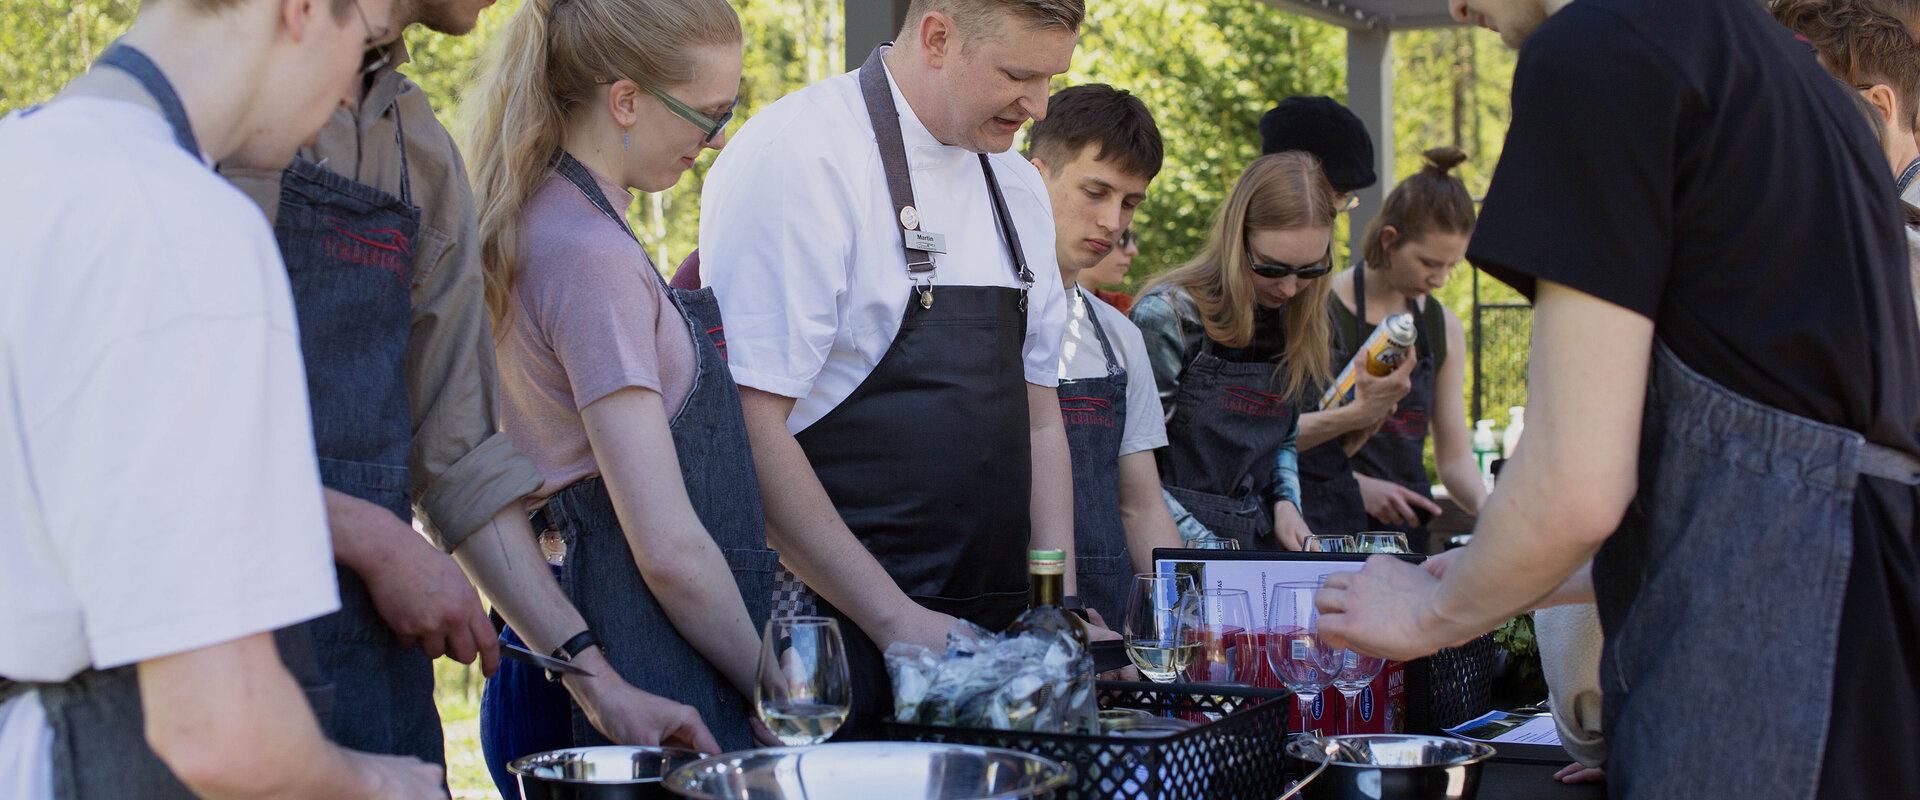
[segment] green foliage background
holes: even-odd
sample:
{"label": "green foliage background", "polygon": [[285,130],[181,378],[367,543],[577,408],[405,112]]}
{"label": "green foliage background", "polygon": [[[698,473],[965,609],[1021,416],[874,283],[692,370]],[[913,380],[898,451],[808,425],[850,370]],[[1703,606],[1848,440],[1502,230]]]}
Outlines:
{"label": "green foliage background", "polygon": [[[1344,100],[1345,34],[1333,26],[1277,12],[1259,0],[1123,0],[1091,3],[1073,70],[1058,86],[1098,80],[1132,91],[1148,101],[1166,139],[1167,161],[1135,223],[1144,248],[1131,277],[1133,286],[1193,254],[1203,241],[1213,215],[1242,168],[1258,154],[1257,118],[1280,99],[1293,94],[1326,94]],[[1487,32],[1451,29],[1395,33],[1395,127],[1399,176],[1418,170],[1420,151],[1439,145],[1459,145],[1472,159],[1459,171],[1476,197],[1484,193],[1504,137],[1513,55]],[[138,4],[132,0],[0,0],[0,113],[42,101],[86,67],[93,57],[130,24]],[[840,0],[734,0],[747,34],[741,112],[743,119],[790,91],[845,70]],[[405,71],[433,97],[442,120],[458,133],[460,105],[482,51],[517,9],[520,0],[502,0],[469,36],[455,38],[414,28],[407,37],[413,61]],[[634,205],[634,225],[664,270],[671,270],[696,244],[698,200],[710,156],[675,188]],[[1525,325],[1484,343],[1489,364],[1487,416],[1524,401]],[[1439,297],[1471,325],[1474,275],[1464,264]],[[470,746],[473,685],[465,685],[465,702],[446,706],[457,751]],[[1516,301],[1520,298],[1489,279],[1477,281],[1483,301]],[[485,778],[464,773],[455,779],[456,792],[481,790]]]}

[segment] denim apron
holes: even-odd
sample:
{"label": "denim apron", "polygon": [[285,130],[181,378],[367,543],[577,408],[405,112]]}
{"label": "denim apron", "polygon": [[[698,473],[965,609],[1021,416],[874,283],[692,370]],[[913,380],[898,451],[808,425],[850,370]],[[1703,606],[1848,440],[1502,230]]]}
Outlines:
{"label": "denim apron", "polygon": [[[1431,500],[1431,482],[1425,467],[1424,451],[1430,425],[1430,415],[1435,403],[1437,370],[1433,334],[1427,324],[1427,315],[1410,299],[1406,309],[1415,319],[1417,360],[1411,376],[1411,388],[1377,432],[1351,458],[1353,469],[1361,474],[1389,481]],[[1349,336],[1355,347],[1373,332],[1365,311],[1365,264],[1360,264],[1353,270],[1356,301]],[[1428,535],[1425,525],[1408,526],[1384,522],[1368,515],[1368,530],[1405,532],[1415,551],[1426,551]]]}
{"label": "denim apron", "polygon": [[1183,371],[1168,428],[1169,445],[1158,463],[1164,490],[1218,536],[1236,540],[1242,549],[1280,549],[1265,498],[1271,494],[1275,461],[1296,419],[1295,401],[1281,394],[1275,379],[1275,364],[1269,361],[1235,362],[1224,359],[1212,338],[1203,335],[1200,350]]}
{"label": "denim apron", "polygon": [[[725,752],[750,748],[753,706],[681,635],[641,576],[604,480],[597,476],[579,481],[555,493],[535,516],[535,531],[557,530],[567,547],[559,575],[561,586],[600,642],[606,659],[629,685],[695,708]],[[719,347],[725,340],[719,309],[711,289],[689,291],[669,287],[655,272],[653,276],[681,314],[697,352],[698,366],[691,392],[669,422],[690,505],[724,556],[756,631],[768,620],[778,556],[765,542],[765,520],[738,393]],[[542,749],[609,744],[559,685],[545,683],[535,668],[508,660],[488,683],[487,723],[502,746],[487,755],[498,786],[511,797],[514,784],[500,769],[507,761]],[[633,235],[590,172],[570,154],[561,153],[556,171],[580,190],[599,211]],[[570,715],[571,742],[540,742],[536,732],[557,730],[554,715]]]}
{"label": "denim apron", "polygon": [[[411,268],[420,212],[411,202],[404,133],[396,115],[395,142],[401,165],[400,197],[347,178],[300,157],[283,172],[275,232],[288,274],[299,327],[321,482],[325,487],[380,506],[405,523],[412,520],[409,468],[412,425],[406,378],[406,358],[412,325]],[[303,636],[309,639],[325,683],[318,691],[331,699],[314,707],[323,731],[335,742],[354,750],[414,757],[445,765],[441,724],[433,698],[434,678],[430,659],[417,647],[402,647],[380,615],[365,581],[346,565],[336,564],[342,609],[276,635],[284,648]]]}
{"label": "denim apron", "polygon": [[[1011,623],[1027,603],[1025,560],[1030,538],[1031,457],[1026,384],[1022,356],[1026,327],[1026,296],[1034,280],[987,155],[978,157],[1003,239],[1022,287],[932,285],[933,255],[901,240],[907,270],[914,281],[898,333],[878,365],[846,400],[795,436],[847,527],[907,595],[923,606],[997,630]],[[844,738],[871,737],[892,706],[891,685],[878,646],[849,619],[822,599],[820,612],[838,618],[847,645],[854,698]],[[858,71],[895,212],[913,207],[913,191],[897,111],[881,62],[883,44]]]}
{"label": "denim apron", "polygon": [[1119,451],[1126,424],[1128,371],[1121,367],[1095,308],[1091,307],[1077,284],[1069,290],[1086,311],[1085,315],[1102,349],[1108,373],[1102,377],[1062,380],[1057,390],[1072,462],[1076,565],[1079,594],[1085,607],[1097,610],[1109,625],[1118,625],[1124,617],[1134,572],[1120,508]]}
{"label": "denim apron", "polygon": [[1920,484],[1920,461],[1867,441],[1858,433],[1780,411],[1736,394],[1687,367],[1663,344],[1655,344],[1640,444],[1639,490],[1621,526],[1599,551],[1591,568],[1605,639],[1601,668],[1610,793],[1615,797],[1656,798],[1736,797],[1745,800],[1784,800],[1814,797],[1829,729],[1841,612],[1852,558],[1852,501],[1861,475]]}
{"label": "denim apron", "polygon": [[[186,799],[195,797],[151,750],[144,736],[144,720],[136,664],[104,670],[88,669],[61,683],[21,683],[0,678],[0,701],[28,691],[37,692],[51,731],[51,753],[54,797],[59,800]],[[135,48],[116,42],[100,55],[94,66],[118,69],[139,83],[171,127],[176,142],[195,160],[205,159],[184,108],[167,78],[149,58]]]}

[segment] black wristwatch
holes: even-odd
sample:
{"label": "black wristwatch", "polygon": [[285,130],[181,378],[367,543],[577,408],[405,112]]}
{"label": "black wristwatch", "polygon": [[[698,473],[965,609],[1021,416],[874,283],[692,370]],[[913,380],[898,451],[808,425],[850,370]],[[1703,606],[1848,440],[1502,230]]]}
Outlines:
{"label": "black wristwatch", "polygon": [[[591,647],[600,646],[600,642],[591,630],[584,630],[567,640],[550,654],[554,659],[571,663],[579,654]],[[562,679],[560,675],[551,670],[545,670],[545,677],[550,682],[558,682]]]}
{"label": "black wristwatch", "polygon": [[1061,597],[1060,608],[1068,613],[1078,617],[1084,622],[1090,624],[1091,620],[1080,597],[1076,595],[1065,595]]}

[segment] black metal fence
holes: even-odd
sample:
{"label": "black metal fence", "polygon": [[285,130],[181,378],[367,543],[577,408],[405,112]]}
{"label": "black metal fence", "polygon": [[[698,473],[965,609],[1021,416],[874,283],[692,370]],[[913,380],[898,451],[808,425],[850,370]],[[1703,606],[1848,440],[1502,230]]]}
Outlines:
{"label": "black metal fence", "polygon": [[1483,299],[1481,277],[1477,269],[1472,274],[1474,286],[1474,305],[1467,336],[1472,354],[1466,389],[1470,398],[1471,420],[1494,419],[1498,428],[1504,428],[1508,423],[1507,409],[1513,406],[1525,406],[1527,396],[1527,367],[1530,348],[1532,307],[1525,302],[1491,302]]}

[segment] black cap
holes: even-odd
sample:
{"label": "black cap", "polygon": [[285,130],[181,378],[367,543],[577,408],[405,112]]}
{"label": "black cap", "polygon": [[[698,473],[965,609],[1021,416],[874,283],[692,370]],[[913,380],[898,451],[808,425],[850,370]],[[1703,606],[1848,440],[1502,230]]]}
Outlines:
{"label": "black cap", "polygon": [[1348,193],[1374,185],[1378,179],[1373,167],[1373,142],[1361,120],[1345,106],[1326,96],[1289,97],[1264,115],[1259,123],[1263,155],[1296,150],[1308,152],[1319,159],[1333,188],[1339,192]]}

